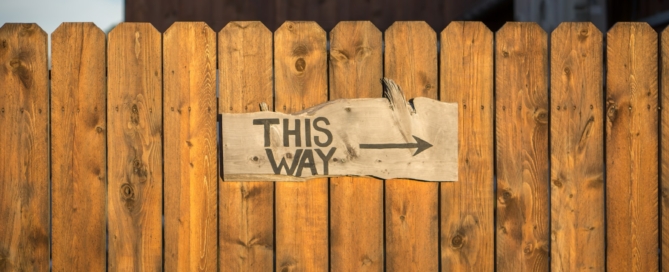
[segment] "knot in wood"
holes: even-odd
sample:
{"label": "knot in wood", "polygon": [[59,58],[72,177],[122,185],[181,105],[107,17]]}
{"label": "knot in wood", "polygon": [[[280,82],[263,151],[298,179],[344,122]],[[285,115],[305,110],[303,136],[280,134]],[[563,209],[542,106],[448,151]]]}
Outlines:
{"label": "knot in wood", "polygon": [[460,235],[458,234],[454,236],[451,241],[451,244],[453,248],[460,248],[462,247],[464,243],[464,238]]}
{"label": "knot in wood", "polygon": [[299,58],[295,63],[295,69],[299,72],[303,72],[305,70],[306,66],[306,62],[303,58]]}

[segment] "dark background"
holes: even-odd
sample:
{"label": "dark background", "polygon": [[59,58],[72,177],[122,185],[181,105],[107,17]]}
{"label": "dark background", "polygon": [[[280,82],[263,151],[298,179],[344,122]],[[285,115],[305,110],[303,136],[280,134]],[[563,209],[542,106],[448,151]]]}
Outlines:
{"label": "dark background", "polygon": [[562,21],[591,21],[602,31],[606,31],[615,23],[621,21],[645,21],[658,30],[662,30],[669,22],[669,0],[554,0],[417,0],[411,1],[389,0],[319,0],[313,1],[297,0],[126,0],[125,9],[125,20],[129,22],[150,22],[160,31],[165,31],[174,21],[205,21],[213,30],[218,31],[231,21],[248,20],[261,20],[271,31],[276,30],[285,20],[305,20],[318,22],[323,29],[329,32],[339,21],[354,20],[370,20],[381,30],[386,30],[394,21],[417,20],[425,21],[439,33],[450,21],[459,20],[482,21],[492,30],[496,31],[507,21],[533,21],[539,23],[547,32],[552,30]]}

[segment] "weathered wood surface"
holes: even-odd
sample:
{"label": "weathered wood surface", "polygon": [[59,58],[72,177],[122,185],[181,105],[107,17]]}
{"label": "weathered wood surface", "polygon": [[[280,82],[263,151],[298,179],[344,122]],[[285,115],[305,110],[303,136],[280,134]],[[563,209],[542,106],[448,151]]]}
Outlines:
{"label": "weathered wood surface", "polygon": [[[274,184],[270,182],[219,182],[219,250],[221,271],[274,271]],[[273,100],[272,33],[261,22],[232,22],[220,31],[218,37],[219,85],[219,112],[251,112],[259,110],[258,105],[262,102],[268,102],[269,109],[273,109]]]}
{"label": "weathered wood surface", "polygon": [[0,271],[49,271],[49,171],[48,124],[49,108],[47,54],[47,35],[37,24],[11,24],[7,23],[0,28],[0,153],[3,157],[0,167]]}
{"label": "weathered wood surface", "polygon": [[441,102],[420,97],[413,100],[413,107],[405,99],[399,87],[390,80],[384,79],[387,99],[342,99],[329,102],[291,115],[271,112],[261,112],[249,114],[222,114],[222,132],[224,169],[224,180],[304,180],[315,177],[342,176],[372,176],[385,179],[396,178],[407,178],[429,181],[457,181],[457,104]]}
{"label": "weathered wood surface", "polygon": [[536,23],[508,23],[497,32],[495,52],[496,110],[497,220],[496,224],[497,240],[496,262],[498,271],[546,271],[549,267],[549,209],[548,180],[549,176],[548,107],[548,68],[547,35]]}
{"label": "weathered wood surface", "polygon": [[[383,180],[365,177],[341,177],[330,179],[330,271],[384,271],[383,226]],[[359,21],[357,22],[341,22],[330,32],[329,91],[329,100],[351,98],[368,98],[381,97],[383,90],[379,80],[383,72],[382,34],[370,21]]]}
{"label": "weathered wood surface", "polygon": [[662,32],[661,41],[661,82],[660,107],[661,113],[660,118],[661,122],[660,155],[661,160],[660,171],[660,197],[659,202],[661,206],[661,257],[662,271],[669,271],[669,143],[669,115],[669,27]]}
{"label": "weathered wood surface", "polygon": [[493,88],[493,34],[482,22],[452,22],[441,34],[440,101],[459,103],[458,110],[459,120],[458,124],[459,160],[458,182],[440,184],[441,271],[493,271],[495,266],[494,249],[494,148],[493,125],[494,111]]}
{"label": "weathered wood surface", "polygon": [[603,131],[603,58],[602,33],[591,23],[563,23],[552,33],[551,54],[551,205],[551,268],[555,271],[581,271],[586,270],[605,271],[605,217]]}
{"label": "weathered wood surface", "polygon": [[106,162],[106,69],[105,34],[92,23],[63,23],[52,35],[51,105],[51,144],[52,198],[51,202],[52,218],[52,258],[54,271],[104,271],[106,267],[106,225],[107,221],[106,206],[107,185]]}
{"label": "weathered wood surface", "polygon": [[164,109],[163,113],[165,173],[164,179],[165,249],[165,271],[217,271],[218,250],[217,245],[218,204],[217,187],[218,182],[217,135],[216,60],[216,34],[204,22],[190,23],[180,22],[172,25],[163,35],[163,89]]}
{"label": "weathered wood surface", "polygon": [[[437,271],[439,264],[439,231],[438,226],[439,216],[438,212],[439,184],[434,182],[420,182],[409,180],[395,179],[385,181],[385,229],[386,271]],[[437,99],[437,44],[435,31],[424,22],[397,22],[385,31],[384,76],[392,79],[403,88],[407,98],[422,97]]]}
{"label": "weathered wood surface", "polygon": [[658,89],[657,34],[647,23],[618,23],[607,33],[607,60],[606,109],[606,171],[607,269],[611,271],[657,271],[659,267],[658,248],[658,120]]}
{"label": "weathered wood surface", "polygon": [[[276,271],[327,271],[329,266],[328,229],[328,181],[325,177],[302,183],[275,183],[276,245]],[[327,100],[327,66],[326,33],[315,22],[297,22],[287,21],[274,34],[275,104],[275,110],[291,113],[312,107]]]}
{"label": "weathered wood surface", "polygon": [[162,61],[161,34],[148,23],[121,23],[108,34],[108,66],[107,115],[108,129],[107,146],[111,148],[107,154],[108,170],[108,232],[109,238],[108,269],[112,271],[146,270],[151,271],[163,270],[162,218],[163,202],[162,87]]}

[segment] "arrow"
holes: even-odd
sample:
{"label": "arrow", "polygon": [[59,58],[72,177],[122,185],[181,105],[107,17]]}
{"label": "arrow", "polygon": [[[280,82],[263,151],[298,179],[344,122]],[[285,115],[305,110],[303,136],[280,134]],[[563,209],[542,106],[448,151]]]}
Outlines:
{"label": "arrow", "polygon": [[429,148],[433,146],[433,145],[417,137],[412,135],[416,142],[416,143],[393,144],[361,144],[358,146],[362,149],[389,149],[410,148],[417,148],[416,152],[412,155],[414,156]]}

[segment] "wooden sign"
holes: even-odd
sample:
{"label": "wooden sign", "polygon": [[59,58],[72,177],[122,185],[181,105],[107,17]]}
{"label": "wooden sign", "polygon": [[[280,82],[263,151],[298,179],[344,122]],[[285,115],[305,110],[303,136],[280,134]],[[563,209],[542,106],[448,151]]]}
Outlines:
{"label": "wooden sign", "polygon": [[294,114],[264,111],[253,113],[236,114],[222,113],[222,127],[223,177],[224,181],[303,181],[309,178],[336,176],[371,176],[384,179],[401,178],[429,181],[458,181],[458,111],[456,103],[446,103],[422,97],[413,99],[411,104],[407,102],[400,88],[391,80],[383,79],[385,98],[369,99],[343,99],[331,101]]}

